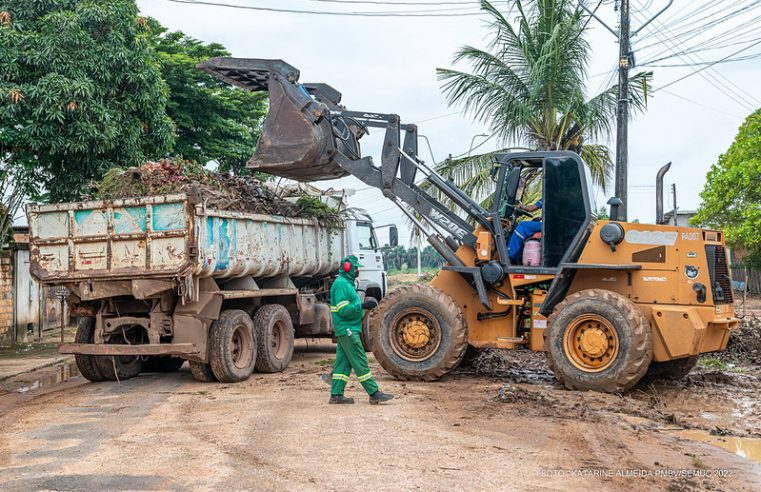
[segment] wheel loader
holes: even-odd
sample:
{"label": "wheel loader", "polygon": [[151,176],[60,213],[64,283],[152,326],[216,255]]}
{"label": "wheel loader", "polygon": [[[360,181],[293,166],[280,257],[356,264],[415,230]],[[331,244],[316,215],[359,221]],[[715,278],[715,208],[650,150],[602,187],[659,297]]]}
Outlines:
{"label": "wheel loader", "polygon": [[[559,381],[570,389],[618,392],[629,389],[647,374],[678,379],[695,365],[698,354],[725,350],[731,331],[737,327],[727,253],[722,231],[616,221],[615,206],[610,220],[597,220],[593,217],[589,169],[577,154],[568,151],[497,153],[490,175],[495,189],[493,205],[486,209],[419,158],[417,126],[402,123],[396,114],[350,111],[341,105],[341,93],[324,83],[301,83],[299,70],[280,60],[223,58],[206,60],[197,67],[222,80],[249,91],[268,91],[270,108],[250,168],[297,180],[320,180],[352,175],[383,192],[415,225],[447,263],[428,285],[402,286],[383,299],[371,318],[372,351],[384,370],[402,380],[436,380],[458,367],[468,347],[546,351],[547,362]],[[543,200],[540,261],[535,265],[513,264],[508,255],[507,242],[519,220],[528,220],[520,202],[529,182],[537,183]],[[373,127],[385,132],[380,165],[361,153],[359,139]]]}

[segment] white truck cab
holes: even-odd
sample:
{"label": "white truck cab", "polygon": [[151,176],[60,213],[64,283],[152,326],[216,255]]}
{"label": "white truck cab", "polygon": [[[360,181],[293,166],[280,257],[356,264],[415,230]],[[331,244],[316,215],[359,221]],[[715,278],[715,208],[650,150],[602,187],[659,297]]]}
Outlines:
{"label": "white truck cab", "polygon": [[[387,280],[381,252],[372,219],[367,213],[362,211],[357,213],[355,218],[346,221],[346,229],[347,251],[358,258],[363,267],[360,269],[358,281],[358,290],[363,291],[367,297],[373,297],[380,301],[387,293]],[[395,228],[393,229],[391,242],[396,242]]]}

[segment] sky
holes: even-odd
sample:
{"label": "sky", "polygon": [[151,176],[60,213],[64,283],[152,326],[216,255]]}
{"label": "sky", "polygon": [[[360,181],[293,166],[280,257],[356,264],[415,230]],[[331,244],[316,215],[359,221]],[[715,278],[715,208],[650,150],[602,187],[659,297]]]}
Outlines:
{"label": "sky", "polygon": [[[302,82],[326,82],[343,93],[342,103],[352,110],[400,114],[402,122],[417,123],[421,134],[428,138],[432,153],[421,140],[419,154],[428,163],[441,161],[447,156],[468,153],[473,143],[475,152],[495,150],[499,142],[493,139],[478,147],[492,131],[447,103],[436,77],[436,67],[468,68],[451,64],[453,53],[464,44],[485,48],[489,32],[485,15],[441,17],[352,17],[269,12],[158,0],[138,0],[141,13],[155,18],[171,30],[179,30],[205,42],[219,42],[237,57],[282,59],[300,70]],[[674,163],[664,179],[666,191],[675,182],[680,210],[697,209],[707,170],[730,145],[745,117],[761,105],[758,59],[716,65],[668,86],[662,93],[656,90],[706,65],[671,67],[635,67],[633,71],[653,70],[655,92],[649,95],[647,112],[636,116],[629,126],[629,221],[655,222],[655,173],[666,162]],[[689,29],[747,5],[747,9],[715,28],[714,35],[735,24],[739,28],[759,14],[751,1],[705,2],[709,9],[684,17],[703,2],[676,0],[660,17],[633,37],[636,61],[644,61],[700,40],[701,36],[686,41]],[[447,13],[477,12],[477,4],[428,6],[375,5],[371,2],[346,4],[333,0],[208,0],[236,5],[323,11],[382,11],[448,9]],[[615,83],[618,40],[595,19],[590,20],[587,38],[592,48],[589,64],[588,91],[594,94]],[[369,189],[355,177],[316,183],[320,187],[357,189],[348,204],[366,209],[379,225],[393,223],[399,227],[401,241],[406,243],[410,234],[403,214],[377,190]],[[667,0],[632,0],[632,32],[667,4]],[[710,61],[727,56],[747,45],[736,45],[683,58],[672,58],[659,64],[701,63],[699,59]],[[362,139],[363,152],[378,161],[382,132],[377,130]],[[617,25],[613,0],[603,0],[596,11],[599,18],[614,29]],[[606,192],[596,189],[592,200],[602,206],[613,193],[612,183]],[[512,2],[494,1],[495,6],[507,8]],[[383,245],[387,240],[386,232],[381,231],[378,238]],[[416,3],[443,3],[435,0],[420,0]],[[743,54],[752,54],[761,50],[752,47]],[[585,0],[591,10],[599,3]],[[663,199],[671,205],[669,190]],[[414,0],[395,0],[410,4]],[[605,142],[614,150],[614,142]]]}

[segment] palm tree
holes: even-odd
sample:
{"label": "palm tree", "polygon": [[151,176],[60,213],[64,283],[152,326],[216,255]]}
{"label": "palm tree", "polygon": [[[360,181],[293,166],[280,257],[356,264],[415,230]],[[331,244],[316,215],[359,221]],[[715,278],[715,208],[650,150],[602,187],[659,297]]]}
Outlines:
{"label": "palm tree", "polygon": [[[513,24],[495,7],[484,0],[481,8],[490,15],[491,40],[486,49],[464,46],[456,52],[452,63],[468,63],[471,68],[471,72],[440,68],[436,71],[450,105],[460,106],[477,120],[488,125],[504,146],[511,144],[536,150],[571,150],[579,153],[589,167],[594,181],[604,188],[613,168],[610,149],[600,142],[611,134],[619,91],[615,84],[598,94],[588,98],[585,88],[586,75],[590,47],[583,35],[586,28],[584,16],[576,0],[514,0],[512,12],[517,12],[517,20]],[[458,183],[465,191],[478,200],[487,199],[494,187],[488,175],[494,158],[492,153],[447,161],[438,166],[438,171]],[[648,82],[652,73],[635,74],[630,80],[631,108],[641,111],[645,108]]]}

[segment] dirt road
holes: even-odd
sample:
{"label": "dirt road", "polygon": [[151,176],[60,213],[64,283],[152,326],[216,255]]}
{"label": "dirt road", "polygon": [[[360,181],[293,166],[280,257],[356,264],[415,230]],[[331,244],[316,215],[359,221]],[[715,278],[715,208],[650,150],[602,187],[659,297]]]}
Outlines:
{"label": "dirt road", "polygon": [[[475,367],[436,383],[403,383],[386,376],[375,362],[371,364],[383,389],[395,393],[398,398],[383,406],[370,406],[354,379],[346,393],[357,397],[356,405],[327,406],[328,388],[318,378],[333,358],[329,345],[306,346],[301,342],[291,366],[284,374],[258,375],[241,384],[204,384],[193,381],[187,366],[174,374],[144,375],[122,383],[88,383],[77,377],[59,390],[35,395],[10,393],[0,396],[0,490],[112,490],[119,489],[156,490],[294,489],[303,490],[450,490],[457,489],[516,490],[576,490],[584,486],[615,490],[761,490],[761,465],[711,445],[682,438],[672,430],[678,427],[711,428],[711,419],[702,415],[722,393],[726,397],[728,385],[700,375],[679,386],[651,386],[624,396],[572,392],[556,387],[533,354],[523,370],[511,369],[514,360],[482,360]],[[758,409],[743,416],[732,408],[718,426],[732,433],[752,435],[760,430]],[[741,381],[739,401],[746,396],[757,402],[759,380],[746,374],[730,376],[732,389]],[[492,376],[469,375],[491,365]]]}

